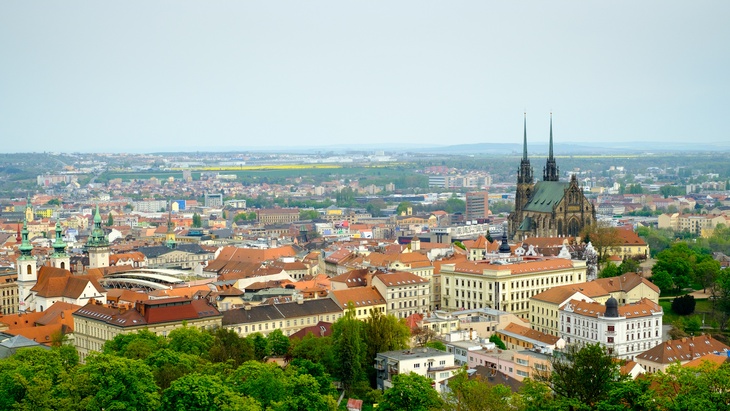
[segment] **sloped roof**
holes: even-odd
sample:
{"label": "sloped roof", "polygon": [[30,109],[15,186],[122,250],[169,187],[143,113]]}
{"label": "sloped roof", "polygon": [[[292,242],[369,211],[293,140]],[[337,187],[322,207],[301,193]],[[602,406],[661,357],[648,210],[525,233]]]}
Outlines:
{"label": "sloped roof", "polygon": [[609,292],[628,292],[641,285],[645,285],[657,293],[661,292],[655,284],[636,273],[626,273],[616,277],[594,279],[592,282],[596,283]]}
{"label": "sloped roof", "polygon": [[415,274],[408,272],[397,271],[395,272],[383,273],[374,275],[373,280],[377,279],[381,282],[387,287],[395,287],[410,284],[415,284],[428,283],[429,281]]}
{"label": "sloped roof", "polygon": [[342,308],[346,308],[351,301],[355,307],[365,307],[377,305],[382,305],[386,303],[385,299],[375,287],[355,287],[342,290],[338,290],[332,291],[332,295]]}
{"label": "sloped roof", "polygon": [[510,333],[516,336],[522,337],[528,339],[534,340],[549,345],[554,345],[559,341],[559,337],[541,332],[528,327],[523,326],[515,323],[510,323],[503,330],[499,330],[496,332],[503,333]]}
{"label": "sloped roof", "polygon": [[252,323],[282,319],[336,313],[340,313],[344,310],[332,299],[328,298],[305,300],[298,302],[292,302],[268,305],[262,305],[225,311],[223,314],[223,325],[230,325]]}
{"label": "sloped roof", "polygon": [[349,287],[358,287],[367,285],[366,275],[370,270],[366,268],[361,269],[357,269],[351,270],[337,276],[329,278],[330,282],[337,282],[346,284]]}
{"label": "sloped roof", "polygon": [[708,335],[698,336],[666,341],[636,356],[636,359],[644,360],[660,364],[670,364],[676,361],[684,363],[714,352],[724,353],[730,350],[730,347],[716,340]]}
{"label": "sloped roof", "polygon": [[270,260],[274,260],[283,257],[292,257],[296,256],[296,252],[292,246],[288,245],[276,248],[261,249],[243,248],[228,246],[223,248],[216,260],[222,260],[255,263],[259,263]]}
{"label": "sloped roof", "polygon": [[531,297],[531,299],[557,304],[561,304],[577,292],[591,298],[595,298],[609,295],[610,293],[594,281],[585,283],[571,284],[553,287]]}
{"label": "sloped roof", "polygon": [[81,296],[84,290],[89,283],[100,293],[105,293],[106,291],[98,282],[95,276],[87,275],[74,275],[68,270],[47,266],[42,266],[38,272],[38,281],[30,290],[43,297],[65,297],[77,299]]}
{"label": "sloped roof", "polygon": [[308,326],[294,333],[289,336],[290,339],[297,338],[303,338],[310,333],[316,337],[324,337],[332,335],[332,323],[320,321],[316,324],[312,326]]}
{"label": "sloped roof", "polygon": [[565,190],[569,187],[570,183],[565,182],[544,181],[540,181],[535,184],[533,193],[530,199],[524,208],[524,211],[545,212],[551,212],[556,205],[564,198]]}

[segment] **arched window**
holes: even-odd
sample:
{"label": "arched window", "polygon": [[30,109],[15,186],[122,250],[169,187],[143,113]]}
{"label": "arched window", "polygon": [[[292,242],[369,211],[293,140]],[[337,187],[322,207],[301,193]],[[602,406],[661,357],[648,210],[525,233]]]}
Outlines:
{"label": "arched window", "polygon": [[65,266],[65,262],[61,262],[60,264],[60,268],[63,269],[67,268]]}
{"label": "arched window", "polygon": [[32,266],[29,264],[28,264],[26,269],[26,273],[31,274],[32,272]]}

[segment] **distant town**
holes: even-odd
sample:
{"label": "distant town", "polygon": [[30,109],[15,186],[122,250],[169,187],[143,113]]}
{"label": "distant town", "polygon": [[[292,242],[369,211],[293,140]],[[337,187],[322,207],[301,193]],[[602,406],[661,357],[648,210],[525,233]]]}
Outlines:
{"label": "distant town", "polygon": [[[297,153],[262,152],[113,154],[109,153],[25,153],[0,155],[0,367],[5,393],[0,408],[73,409],[74,402],[90,408],[170,409],[389,409],[607,409],[618,402],[628,409],[721,409],[730,406],[730,338],[730,164],[723,153],[629,152],[562,153],[553,146],[552,128],[546,151],[531,152],[526,129],[523,144],[511,153],[335,150]],[[210,387],[208,408],[187,397],[192,387]],[[132,394],[100,382],[101,375],[115,375]],[[86,381],[86,387],[75,387],[74,377]]]}

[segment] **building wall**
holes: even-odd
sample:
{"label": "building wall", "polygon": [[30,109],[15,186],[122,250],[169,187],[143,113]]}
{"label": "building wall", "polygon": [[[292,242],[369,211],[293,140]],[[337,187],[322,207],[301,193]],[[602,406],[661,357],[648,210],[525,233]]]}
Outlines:
{"label": "building wall", "polygon": [[288,336],[297,332],[306,327],[314,325],[321,321],[328,322],[333,322],[342,317],[343,312],[334,312],[316,315],[302,316],[288,318],[246,323],[225,325],[225,328],[230,329],[237,333],[239,336],[244,337],[257,332],[266,336],[271,332],[275,330],[281,330],[284,335]]}
{"label": "building wall", "polygon": [[599,343],[608,349],[610,353],[621,359],[632,359],[637,355],[661,343],[662,339],[662,312],[654,313],[634,318],[620,317],[589,316],[566,310],[560,312],[560,335],[569,344],[592,344]]}
{"label": "building wall", "polygon": [[486,270],[482,273],[471,273],[455,272],[453,266],[448,264],[443,265],[441,271],[441,308],[448,310],[475,309],[487,307],[510,312],[522,318],[527,319],[530,312],[530,297],[556,286],[570,284],[575,284],[585,282],[585,263],[580,261],[573,261],[573,267],[569,268],[512,275],[508,266],[503,270]]}
{"label": "building wall", "polygon": [[[79,354],[80,359],[82,363],[91,352],[100,352],[104,343],[123,333],[131,333],[146,329],[157,335],[166,336],[170,331],[183,326],[183,321],[177,322],[154,324],[136,327],[117,327],[95,319],[74,315],[74,343]],[[221,316],[201,319],[193,319],[184,321],[187,326],[205,329],[213,329],[221,326]]]}

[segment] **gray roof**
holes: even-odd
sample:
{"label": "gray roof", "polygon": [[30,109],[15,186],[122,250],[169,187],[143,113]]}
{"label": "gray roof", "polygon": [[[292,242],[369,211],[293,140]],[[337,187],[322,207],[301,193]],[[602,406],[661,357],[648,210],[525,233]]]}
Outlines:
{"label": "gray roof", "polygon": [[162,255],[175,251],[179,251],[186,252],[194,254],[208,254],[209,252],[204,250],[199,244],[191,243],[180,243],[176,244],[175,248],[170,248],[166,246],[158,246],[140,247],[137,251],[141,252],[148,258],[156,258]]}
{"label": "gray roof", "polygon": [[326,314],[339,313],[343,312],[342,308],[331,298],[304,300],[300,302],[295,302],[267,305],[262,305],[225,311],[223,315],[222,325],[231,325],[253,323],[283,319]]}
{"label": "gray roof", "polygon": [[400,350],[377,353],[377,356],[399,361],[420,358],[429,358],[445,356],[454,356],[450,353],[429,347],[420,347],[407,350]]}

